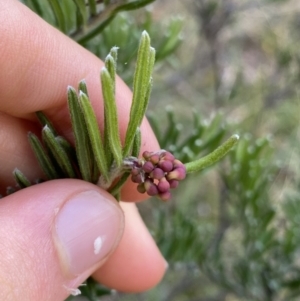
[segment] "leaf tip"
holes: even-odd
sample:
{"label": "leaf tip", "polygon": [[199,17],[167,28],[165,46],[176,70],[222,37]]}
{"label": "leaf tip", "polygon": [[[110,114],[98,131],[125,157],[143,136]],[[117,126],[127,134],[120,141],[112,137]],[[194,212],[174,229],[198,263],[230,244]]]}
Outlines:
{"label": "leaf tip", "polygon": [[108,72],[107,68],[104,66],[102,67],[100,72],[102,73],[100,74]]}
{"label": "leaf tip", "polygon": [[147,31],[145,29],[142,33],[142,37],[148,37],[149,39],[149,35]]}
{"label": "leaf tip", "polygon": [[42,131],[51,131],[48,125],[47,124],[43,127]]}
{"label": "leaf tip", "polygon": [[79,92],[79,97],[81,97],[86,96],[86,95],[81,89]]}
{"label": "leaf tip", "polygon": [[145,29],[142,33],[141,38],[141,42],[142,44],[145,43],[149,45],[150,45],[150,37],[147,31]]}
{"label": "leaf tip", "polygon": [[76,93],[76,90],[74,89],[75,88],[70,85],[68,85],[67,88],[67,93],[70,94],[72,93]]}
{"label": "leaf tip", "polygon": [[237,141],[240,139],[240,138],[238,134],[235,134],[231,137]]}
{"label": "leaf tip", "polygon": [[112,53],[110,53],[106,56],[105,61],[114,61],[114,59],[112,55],[110,54]]}
{"label": "leaf tip", "polygon": [[21,171],[17,168],[16,167],[13,171],[13,174],[18,173]]}

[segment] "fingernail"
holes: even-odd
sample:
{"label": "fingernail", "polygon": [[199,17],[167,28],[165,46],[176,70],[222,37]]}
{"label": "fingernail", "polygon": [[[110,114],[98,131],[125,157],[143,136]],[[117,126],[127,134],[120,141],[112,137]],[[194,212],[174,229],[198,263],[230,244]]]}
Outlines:
{"label": "fingernail", "polygon": [[72,275],[77,276],[92,268],[107,257],[116,246],[120,239],[123,229],[124,217],[121,209],[116,203],[108,199],[105,193],[102,194],[96,191],[85,191],[71,197],[59,210],[56,216],[55,225],[55,240],[59,256],[64,269]]}

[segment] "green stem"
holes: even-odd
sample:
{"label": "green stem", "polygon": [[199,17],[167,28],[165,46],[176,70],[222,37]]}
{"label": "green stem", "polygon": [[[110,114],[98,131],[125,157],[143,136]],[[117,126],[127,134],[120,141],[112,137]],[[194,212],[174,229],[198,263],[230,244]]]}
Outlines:
{"label": "green stem", "polygon": [[186,169],[188,174],[189,173],[196,172],[206,168],[207,167],[214,164],[215,163],[223,158],[232,148],[238,141],[239,140],[239,136],[237,135],[233,135],[220,146],[211,153],[208,155],[199,159],[185,164]]}

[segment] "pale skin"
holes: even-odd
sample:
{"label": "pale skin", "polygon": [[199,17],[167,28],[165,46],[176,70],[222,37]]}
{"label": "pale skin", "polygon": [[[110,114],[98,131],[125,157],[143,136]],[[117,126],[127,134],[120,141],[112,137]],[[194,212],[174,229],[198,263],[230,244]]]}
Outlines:
{"label": "pale skin", "polygon": [[[147,197],[138,193],[132,184],[127,184],[122,193],[122,199],[128,202],[121,204],[125,217],[124,232],[115,250],[93,270],[78,276],[75,280],[70,279],[65,274],[52,241],[50,229],[55,208],[59,208],[70,194],[88,189],[101,189],[79,180],[64,179],[36,185],[1,199],[0,204],[0,300],[27,300],[36,301],[45,300],[62,301],[70,294],[63,284],[70,283],[76,287],[90,275],[103,284],[121,291],[138,292],[149,289],[157,284],[163,276],[166,268],[166,263],[140,217],[133,203],[141,200]],[[79,80],[86,79],[89,93],[101,127],[102,123],[102,100],[99,75],[103,62],[83,48],[46,23],[18,1],[12,0],[0,0],[0,34],[0,163],[0,193],[3,194],[6,186],[13,183],[12,171],[17,167],[32,180],[44,176],[41,171],[27,141],[27,132],[40,133],[40,127],[33,112],[41,110],[47,114],[61,134],[65,135],[72,141],[73,137],[66,102],[67,85],[77,87]],[[131,90],[118,78],[117,83],[117,99],[121,137],[124,138],[130,108]],[[159,149],[157,141],[147,121],[145,119],[142,125],[142,150],[154,151]],[[113,198],[107,195],[108,201],[114,202]]]}

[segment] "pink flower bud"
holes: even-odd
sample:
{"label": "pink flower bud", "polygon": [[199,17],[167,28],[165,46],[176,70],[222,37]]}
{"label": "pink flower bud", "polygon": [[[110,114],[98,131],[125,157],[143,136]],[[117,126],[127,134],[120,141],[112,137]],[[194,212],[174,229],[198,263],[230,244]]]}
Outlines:
{"label": "pink flower bud", "polygon": [[150,161],[146,161],[148,162],[145,162],[142,168],[146,173],[150,173],[154,168],[154,166]]}
{"label": "pink flower bud", "polygon": [[163,159],[165,160],[172,161],[175,159],[174,155],[167,151],[164,153]]}
{"label": "pink flower bud", "polygon": [[186,176],[186,172],[185,168],[181,168],[179,167],[175,169],[174,170],[167,174],[167,179],[170,180],[183,180]]}
{"label": "pink flower bud", "polygon": [[171,195],[170,191],[165,191],[167,192],[159,193],[159,195],[158,195],[160,199],[164,201],[168,201],[171,197]]}
{"label": "pink flower bud", "polygon": [[169,191],[170,187],[170,185],[168,181],[167,181],[165,177],[161,179],[157,185],[157,187],[160,193],[164,193],[163,192]]}
{"label": "pink flower bud", "polygon": [[170,180],[168,181],[171,189],[177,188],[177,187],[179,183],[179,181],[177,180]]}
{"label": "pink flower bud", "polygon": [[135,160],[131,167],[131,178],[133,182],[138,183],[137,190],[141,193],[146,193],[151,196],[159,195],[157,196],[164,201],[168,201],[171,197],[170,189],[175,189],[178,185],[180,180],[183,180],[186,176],[186,168],[184,164],[179,160],[175,158],[173,154],[165,150],[159,150],[161,151],[151,152],[147,151],[143,152],[143,158],[139,160]]}
{"label": "pink flower bud", "polygon": [[137,168],[133,168],[131,171],[131,175],[135,176],[139,174],[140,172],[141,171]]}
{"label": "pink flower bud", "polygon": [[146,191],[149,196],[153,196],[158,194],[158,191],[157,187],[152,181],[148,179],[148,180],[145,181],[144,186]]}
{"label": "pink flower bud", "polygon": [[165,176],[165,172],[161,169],[160,168],[156,168],[150,173],[150,177],[153,177],[151,178],[159,180],[161,179]]}
{"label": "pink flower bud", "polygon": [[176,159],[173,161],[174,168],[184,168],[185,170],[185,166],[180,160]]}
{"label": "pink flower bud", "polygon": [[163,160],[165,159],[161,160],[158,162],[158,166],[165,172],[169,172],[173,170],[173,165],[172,161],[168,160]]}
{"label": "pink flower bud", "polygon": [[159,162],[160,158],[159,159],[160,156],[159,155],[154,153],[155,154],[152,154],[149,160],[155,165]]}
{"label": "pink flower bud", "polygon": [[147,160],[150,158],[151,154],[152,153],[148,151],[144,151],[142,155],[146,161]]}
{"label": "pink flower bud", "polygon": [[137,183],[142,183],[143,182],[143,178],[142,178],[141,174],[136,174],[138,175],[132,175],[131,178],[132,182]]}

